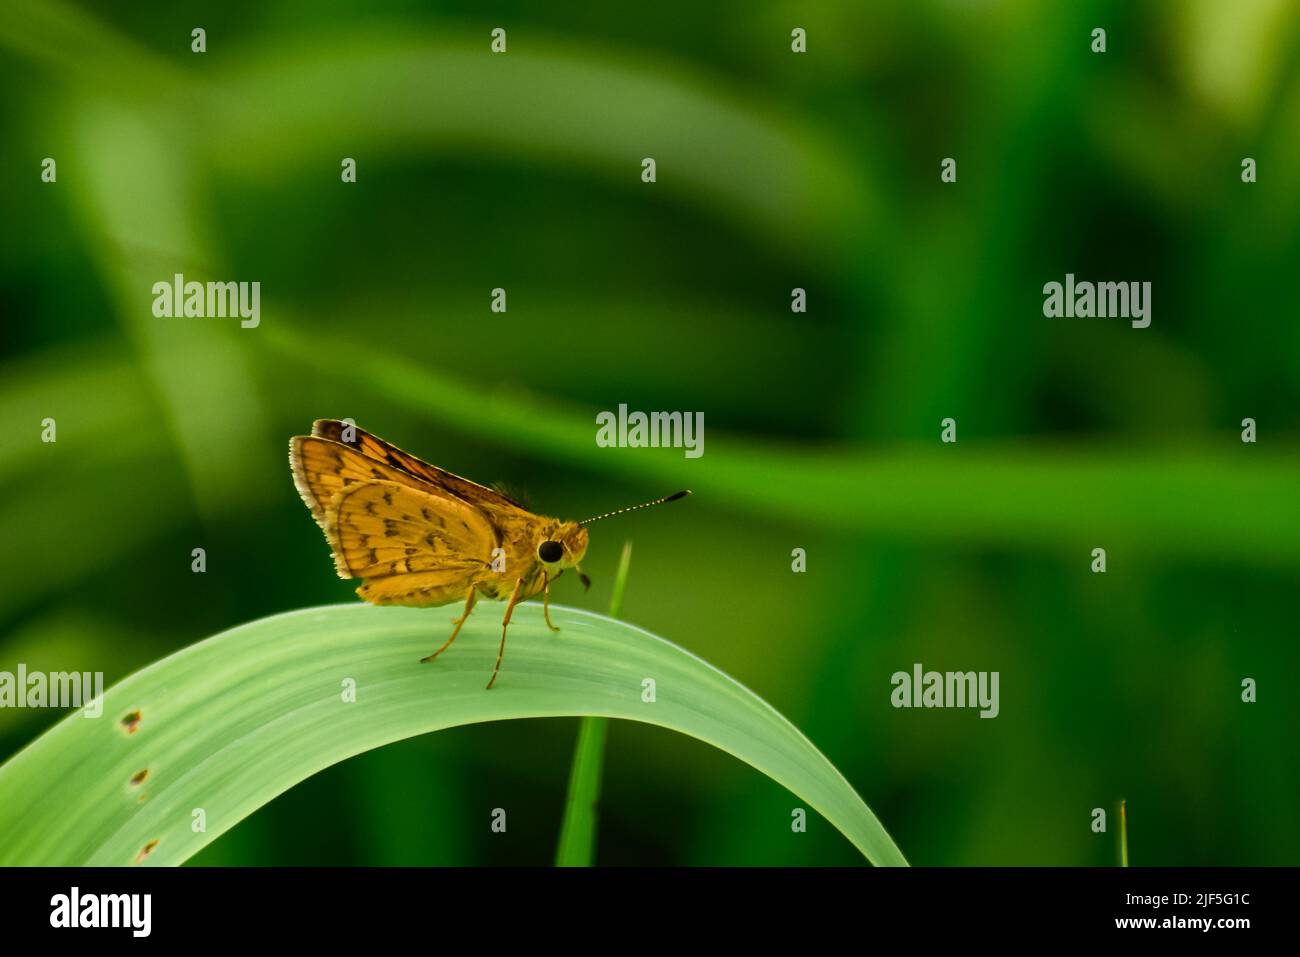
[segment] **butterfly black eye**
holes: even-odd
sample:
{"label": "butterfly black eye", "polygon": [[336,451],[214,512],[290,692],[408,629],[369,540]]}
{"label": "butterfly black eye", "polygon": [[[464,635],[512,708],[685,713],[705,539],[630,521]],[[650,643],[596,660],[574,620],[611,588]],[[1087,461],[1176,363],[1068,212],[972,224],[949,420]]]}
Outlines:
{"label": "butterfly black eye", "polygon": [[554,563],[560,561],[563,556],[563,546],[558,541],[550,540],[541,542],[538,548],[538,556],[543,562],[550,563]]}

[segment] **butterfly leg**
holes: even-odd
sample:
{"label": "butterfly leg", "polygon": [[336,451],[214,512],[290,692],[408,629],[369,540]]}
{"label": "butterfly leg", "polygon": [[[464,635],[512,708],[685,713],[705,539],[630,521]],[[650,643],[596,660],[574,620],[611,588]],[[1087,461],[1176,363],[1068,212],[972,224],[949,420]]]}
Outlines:
{"label": "butterfly leg", "polygon": [[498,654],[491,677],[487,685],[487,691],[492,688],[495,681],[503,658],[506,633],[515,607],[519,602],[524,583],[523,579],[517,579],[514,589],[507,605],[502,625],[502,635]]}
{"label": "butterfly leg", "polygon": [[452,620],[455,627],[450,637],[433,654],[421,659],[421,663],[426,663],[433,660],[454,642],[462,626],[467,619],[475,604],[477,596],[477,590],[471,586],[462,615],[458,618]]}
{"label": "butterfly leg", "polygon": [[554,626],[549,616],[549,583],[550,579],[544,570],[543,575],[544,620],[551,630],[557,632],[561,630],[558,627]]}

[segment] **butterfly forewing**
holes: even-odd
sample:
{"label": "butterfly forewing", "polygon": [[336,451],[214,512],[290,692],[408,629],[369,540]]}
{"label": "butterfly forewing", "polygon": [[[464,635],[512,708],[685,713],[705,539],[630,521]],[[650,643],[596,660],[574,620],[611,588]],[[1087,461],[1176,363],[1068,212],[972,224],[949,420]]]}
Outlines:
{"label": "butterfly forewing", "polygon": [[355,426],[337,420],[321,419],[313,423],[313,436],[341,444],[359,452],[371,461],[395,468],[419,480],[445,490],[469,503],[510,510],[520,510],[521,506],[502,492],[481,485],[430,464]]}
{"label": "butterfly forewing", "polygon": [[291,440],[290,457],[295,483],[304,501],[311,510],[313,515],[326,531],[325,513],[334,495],[348,487],[367,482],[388,481],[432,492],[440,490],[394,466],[372,459],[345,445],[322,438],[299,436]]}

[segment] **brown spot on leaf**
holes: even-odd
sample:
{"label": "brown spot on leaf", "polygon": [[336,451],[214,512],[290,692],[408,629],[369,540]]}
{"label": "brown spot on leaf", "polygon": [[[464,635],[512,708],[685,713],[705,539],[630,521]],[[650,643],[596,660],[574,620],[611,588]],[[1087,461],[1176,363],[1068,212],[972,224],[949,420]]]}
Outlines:
{"label": "brown spot on leaf", "polygon": [[137,730],[142,718],[142,713],[138,710],[130,712],[121,719],[120,724],[127,734],[133,734]]}
{"label": "brown spot on leaf", "polygon": [[159,839],[154,839],[147,843],[141,850],[135,859],[135,863],[139,864],[159,845]]}
{"label": "brown spot on leaf", "polygon": [[130,784],[133,786],[138,786],[146,780],[149,774],[149,769],[145,768],[136,773],[130,780]]}

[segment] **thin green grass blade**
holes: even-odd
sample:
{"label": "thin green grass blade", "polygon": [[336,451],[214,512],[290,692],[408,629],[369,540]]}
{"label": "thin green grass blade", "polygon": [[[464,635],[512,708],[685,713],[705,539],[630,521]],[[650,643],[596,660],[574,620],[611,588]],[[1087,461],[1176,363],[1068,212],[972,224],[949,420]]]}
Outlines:
{"label": "thin green grass blade", "polygon": [[[432,664],[418,664],[450,626],[445,617],[427,610],[354,604],[299,610],[238,626],[159,661],[104,692],[99,719],[73,712],[0,768],[0,865],[178,865],[260,807],[305,778],[348,757],[414,735],[472,723],[520,718],[593,715],[646,722],[693,736],[738,757],[776,780],[828,819],[874,864],[905,865],[904,857],[875,816],[834,766],[791,724],[752,692],[696,656],[637,627],[585,611],[556,607],[551,615],[562,631],[552,635],[535,604],[516,609],[501,675],[493,691],[484,691],[501,633],[492,615],[472,617],[454,647]],[[656,680],[657,701],[642,702],[644,678]],[[129,734],[120,719],[138,710],[139,722]]]}
{"label": "thin green grass blade", "polygon": [[605,746],[608,735],[609,718],[585,717],[581,719],[555,863],[559,867],[589,867],[594,864],[598,815]]}
{"label": "thin green grass blade", "polygon": [[617,620],[621,615],[623,601],[630,569],[630,564],[632,552],[632,543],[630,539],[624,543],[612,588],[608,616]]}
{"label": "thin green grass blade", "polygon": [[[590,866],[594,863],[597,820],[603,769],[605,744],[608,734],[608,719],[600,717],[584,717],[580,724],[556,859],[556,866]],[[620,615],[631,561],[632,544],[629,539],[624,544],[614,581],[608,616],[616,620]]]}
{"label": "thin green grass blade", "polygon": [[1127,828],[1126,799],[1120,802],[1120,844],[1121,866],[1127,868],[1129,864]]}

